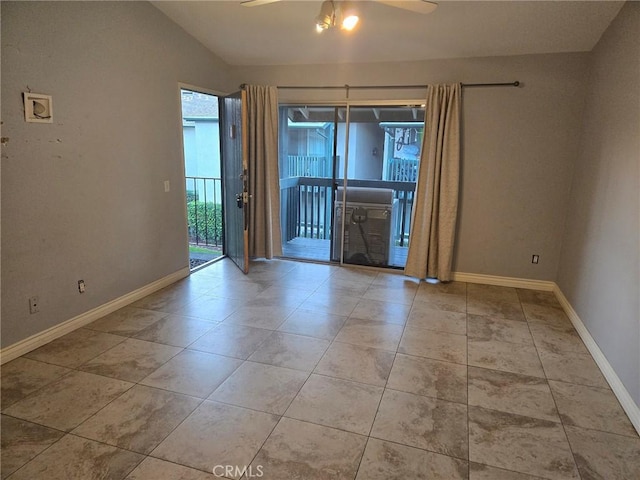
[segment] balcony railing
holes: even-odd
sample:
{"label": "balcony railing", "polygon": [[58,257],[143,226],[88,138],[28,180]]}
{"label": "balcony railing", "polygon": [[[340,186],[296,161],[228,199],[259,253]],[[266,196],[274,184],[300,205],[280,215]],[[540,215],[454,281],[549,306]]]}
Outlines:
{"label": "balcony railing", "polygon": [[190,244],[208,247],[221,247],[223,240],[222,183],[221,178],[205,177],[186,177],[187,208],[188,231]]}
{"label": "balcony railing", "polygon": [[418,169],[418,160],[400,159],[393,158],[388,164],[386,178],[392,181],[407,182],[416,182]]}
{"label": "balcony railing", "polygon": [[[280,180],[283,241],[287,242],[297,237],[327,240],[331,240],[332,208],[332,178],[293,176]],[[188,231],[190,244],[206,247],[221,248],[223,243],[222,178],[206,177],[186,177]],[[415,182],[368,180],[349,180],[347,186],[394,189],[394,198],[398,200],[396,220],[393,226],[393,237],[397,246],[408,246],[408,241],[415,186]],[[342,180],[338,180],[335,186],[342,186]]]}
{"label": "balcony railing", "polygon": [[[331,239],[332,193],[332,178],[323,178],[305,177],[301,176],[280,179],[281,201],[281,220],[283,235],[283,241],[289,241],[298,237],[318,239]],[[393,234],[397,246],[408,246],[410,223],[415,187],[415,182],[368,180],[348,180],[348,186],[357,187],[384,188],[394,190],[394,198],[398,200],[398,209]],[[343,183],[340,179],[335,185],[340,187]]]}
{"label": "balcony railing", "polygon": [[289,155],[287,158],[286,175],[290,177],[330,177],[332,173],[331,168],[332,163],[330,157],[322,156],[309,156]]}

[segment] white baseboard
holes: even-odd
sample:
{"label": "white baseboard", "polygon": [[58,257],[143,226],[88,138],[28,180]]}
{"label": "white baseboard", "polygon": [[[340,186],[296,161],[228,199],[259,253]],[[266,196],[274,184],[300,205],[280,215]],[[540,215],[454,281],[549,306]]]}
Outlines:
{"label": "white baseboard", "polygon": [[525,289],[541,290],[546,291],[553,291],[555,286],[555,282],[548,281],[525,279],[510,277],[506,277],[490,275],[465,273],[459,272],[453,272],[452,277],[454,281],[492,285]]}
{"label": "white baseboard", "polygon": [[115,311],[130,304],[175,282],[188,276],[190,272],[188,266],[169,275],[93,309],[79,315],[0,350],[0,364],[3,364],[35,349],[49,342]]}
{"label": "white baseboard", "polygon": [[554,284],[554,292],[556,296],[591,355],[598,366],[637,432],[640,434],[640,407],[636,404],[631,396],[607,359],[572,306],[562,292],[557,284]]}

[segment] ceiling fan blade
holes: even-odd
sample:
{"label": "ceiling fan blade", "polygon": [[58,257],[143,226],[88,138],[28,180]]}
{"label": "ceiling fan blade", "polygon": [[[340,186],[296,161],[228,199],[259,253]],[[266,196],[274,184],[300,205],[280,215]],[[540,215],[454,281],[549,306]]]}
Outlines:
{"label": "ceiling fan blade", "polygon": [[428,14],[432,12],[436,9],[438,5],[436,2],[424,0],[377,0],[379,4],[382,3],[386,5],[422,14]]}
{"label": "ceiling fan blade", "polygon": [[280,1],[281,0],[244,0],[240,2],[242,6],[250,7],[263,5]]}

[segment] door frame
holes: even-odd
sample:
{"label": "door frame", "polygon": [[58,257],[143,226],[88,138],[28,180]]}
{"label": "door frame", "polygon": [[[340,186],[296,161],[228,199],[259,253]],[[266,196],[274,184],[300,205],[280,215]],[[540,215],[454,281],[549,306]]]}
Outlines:
{"label": "door frame", "polygon": [[[184,233],[185,237],[184,244],[185,248],[184,253],[189,265],[189,243],[188,222],[186,206],[187,202],[186,181],[186,174],[184,140],[183,132],[182,99],[181,90],[188,90],[196,92],[215,96],[219,99],[228,95],[227,93],[182,82],[178,82],[177,95],[178,124],[181,166],[181,185],[182,203],[184,206],[182,223],[184,227]],[[216,259],[212,260],[213,263],[226,257],[226,244],[224,236],[224,211],[225,207],[224,202],[224,183],[222,180],[221,185],[221,193],[223,201],[222,207],[223,211],[222,234],[222,255]],[[221,175],[224,176],[222,161],[222,144],[220,140],[220,161]],[[189,268],[190,274],[192,270]]]}

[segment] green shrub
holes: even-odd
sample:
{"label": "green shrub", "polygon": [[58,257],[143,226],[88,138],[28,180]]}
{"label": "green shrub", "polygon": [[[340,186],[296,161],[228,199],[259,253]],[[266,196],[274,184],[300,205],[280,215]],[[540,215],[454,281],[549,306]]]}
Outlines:
{"label": "green shrub", "polygon": [[206,202],[192,201],[187,203],[188,228],[190,241],[194,243],[213,245],[217,246],[222,244],[222,228],[223,222],[222,205],[210,202]]}
{"label": "green shrub", "polygon": [[187,203],[191,202],[198,201],[198,194],[196,191],[192,190],[186,190],[186,199]]}

